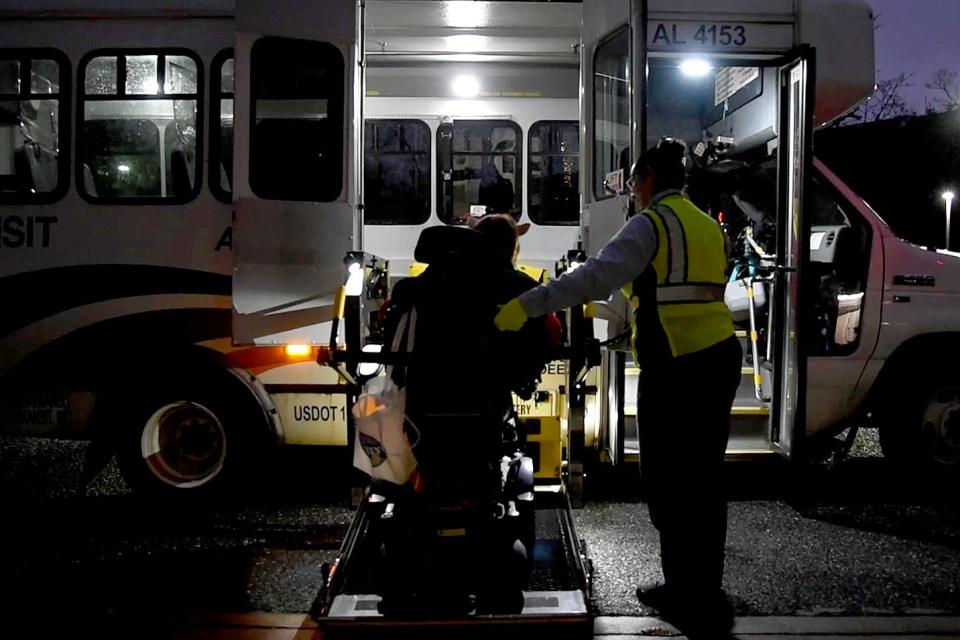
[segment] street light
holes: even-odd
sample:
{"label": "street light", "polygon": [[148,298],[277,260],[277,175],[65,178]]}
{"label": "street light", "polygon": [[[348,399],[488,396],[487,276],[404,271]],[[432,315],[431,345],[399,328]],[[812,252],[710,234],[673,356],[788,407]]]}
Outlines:
{"label": "street light", "polygon": [[946,240],[945,247],[948,251],[950,248],[950,230],[952,206],[953,201],[957,195],[952,191],[946,191],[941,195],[946,204]]}

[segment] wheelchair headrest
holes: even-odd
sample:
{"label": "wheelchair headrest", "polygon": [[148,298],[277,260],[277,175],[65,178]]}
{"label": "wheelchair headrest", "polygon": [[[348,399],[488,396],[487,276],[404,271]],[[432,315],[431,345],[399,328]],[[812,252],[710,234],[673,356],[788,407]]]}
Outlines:
{"label": "wheelchair headrest", "polygon": [[493,254],[489,239],[483,234],[477,231],[466,227],[446,226],[433,226],[422,230],[415,249],[414,256],[416,261],[428,264],[453,260],[457,261],[466,259],[488,261]]}

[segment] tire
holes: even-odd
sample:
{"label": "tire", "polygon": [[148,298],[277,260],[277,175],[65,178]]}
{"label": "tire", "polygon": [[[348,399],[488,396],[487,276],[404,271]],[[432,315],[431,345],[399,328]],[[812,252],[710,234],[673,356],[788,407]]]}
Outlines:
{"label": "tire", "polygon": [[251,465],[255,443],[254,430],[258,425],[244,423],[254,421],[257,414],[250,410],[251,401],[225,386],[219,386],[209,379],[206,383],[184,383],[153,390],[127,403],[118,415],[117,460],[122,476],[136,493],[182,498],[226,494],[237,487]]}
{"label": "tire", "polygon": [[895,392],[889,393],[900,398],[900,402],[892,401],[879,415],[879,432],[881,448],[885,458],[901,466],[921,470],[948,473],[960,473],[960,374],[940,371],[937,375],[921,376],[910,384],[905,383]]}

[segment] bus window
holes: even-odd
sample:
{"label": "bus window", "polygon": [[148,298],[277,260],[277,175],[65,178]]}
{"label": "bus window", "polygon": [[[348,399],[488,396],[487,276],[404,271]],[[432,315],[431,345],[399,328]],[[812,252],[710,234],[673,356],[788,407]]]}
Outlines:
{"label": "bus window", "polygon": [[117,93],[117,57],[113,56],[104,56],[95,58],[88,63],[85,73],[85,94],[89,95],[94,94],[99,94],[112,95]]}
{"label": "bus window", "polygon": [[65,57],[58,52],[43,50],[0,50],[0,203],[31,203],[50,202],[61,197],[67,188],[69,153],[64,147],[62,122],[67,123],[66,111],[67,89],[60,83],[70,80]]}
{"label": "bus window", "polygon": [[431,132],[427,124],[421,120],[367,120],[365,124],[364,159],[364,222],[370,224],[422,224],[430,218],[430,194]]}
{"label": "bus window", "polygon": [[343,190],[344,149],[343,104],[344,61],[339,49],[328,43],[267,36],[256,40],[251,49],[251,87],[254,117],[250,143],[250,186],[255,194],[263,199],[330,202],[336,200]]}
{"label": "bus window", "polygon": [[84,94],[82,104],[83,122],[80,136],[78,188],[83,196],[95,202],[127,201],[133,199],[163,202],[185,202],[196,196],[200,183],[200,172],[198,143],[200,66],[193,54],[182,52],[151,51],[95,55],[80,65]]}
{"label": "bus window", "polygon": [[469,215],[473,206],[485,206],[488,213],[509,213],[519,220],[522,206],[521,180],[522,176],[521,133],[519,126],[515,122],[496,120],[454,120],[452,127],[452,144],[450,180],[452,189],[452,202],[444,202],[437,208],[442,222],[452,223]]}
{"label": "bus window", "polygon": [[211,69],[212,82],[211,95],[211,138],[209,148],[210,163],[209,168],[209,179],[211,191],[218,200],[227,203],[232,202],[234,125],[233,109],[234,105],[234,61],[232,48],[221,52],[214,58]]}
{"label": "bus window", "polygon": [[594,60],[594,94],[593,98],[594,114],[594,195],[597,200],[611,196],[605,190],[604,182],[607,174],[620,169],[624,170],[624,185],[630,168],[631,156],[631,96],[630,87],[631,77],[629,57],[630,53],[630,30],[625,25],[598,46]]}
{"label": "bus window", "polygon": [[579,225],[579,123],[575,121],[540,121],[532,125],[529,131],[529,166],[528,211],[532,222],[543,225]]}

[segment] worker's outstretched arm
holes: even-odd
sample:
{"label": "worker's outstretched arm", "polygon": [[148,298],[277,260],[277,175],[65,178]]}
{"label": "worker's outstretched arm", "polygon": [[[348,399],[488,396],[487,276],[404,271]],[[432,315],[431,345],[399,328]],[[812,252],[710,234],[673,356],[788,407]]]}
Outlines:
{"label": "worker's outstretched arm", "polygon": [[596,257],[591,257],[578,268],[556,279],[521,294],[518,299],[528,317],[535,317],[590,301],[607,299],[612,292],[636,278],[649,264],[657,250],[657,233],[648,215],[636,215],[628,221],[614,237],[604,246]]}

